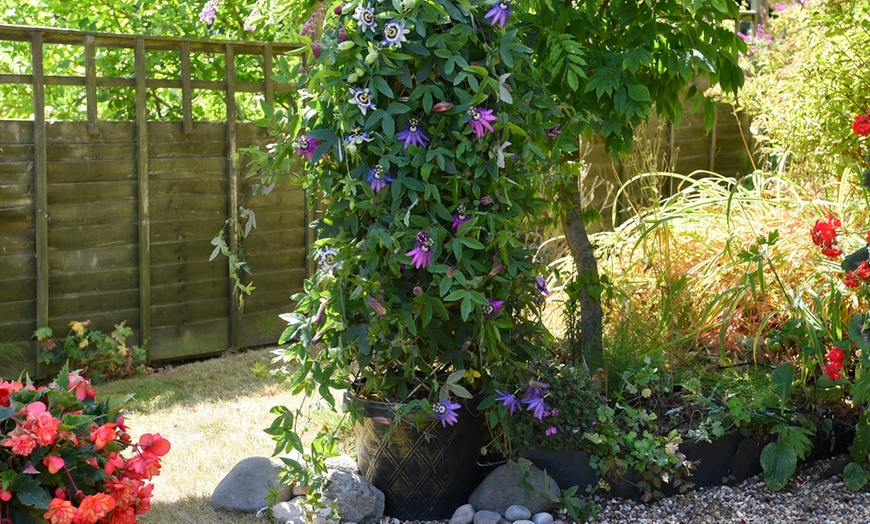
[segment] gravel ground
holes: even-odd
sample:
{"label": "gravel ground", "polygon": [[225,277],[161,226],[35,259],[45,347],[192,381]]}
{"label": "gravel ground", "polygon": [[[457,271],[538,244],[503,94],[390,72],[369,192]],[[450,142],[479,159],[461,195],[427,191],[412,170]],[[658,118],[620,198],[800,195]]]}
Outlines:
{"label": "gravel ground", "polygon": [[776,493],[766,488],[760,475],[735,485],[706,488],[646,504],[623,499],[597,500],[601,508],[599,515],[586,522],[615,524],[620,523],[643,524],[662,523],[697,524],[812,523],[825,524],[842,523],[846,524],[870,523],[870,491],[853,492],[845,488],[841,474],[832,474],[841,470],[845,460],[838,458],[813,462],[802,467],[784,490]]}
{"label": "gravel ground", "polygon": [[[631,500],[594,498],[600,509],[599,514],[585,522],[601,524],[746,524],[767,523],[790,524],[870,524],[870,490],[855,492],[846,489],[842,481],[842,468],[849,460],[847,456],[817,461],[799,467],[798,472],[785,489],[779,492],[770,491],[764,484],[762,474],[738,484],[706,488],[648,503]],[[437,521],[403,521],[384,516],[380,524],[448,524],[449,520]],[[560,519],[557,511],[555,523],[578,524],[567,518]]]}

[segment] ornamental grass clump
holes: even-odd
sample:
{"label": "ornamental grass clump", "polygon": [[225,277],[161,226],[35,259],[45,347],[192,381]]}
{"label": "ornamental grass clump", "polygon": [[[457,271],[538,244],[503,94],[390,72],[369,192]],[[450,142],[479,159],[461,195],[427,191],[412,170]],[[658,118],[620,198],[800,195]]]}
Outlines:
{"label": "ornamental grass clump", "polygon": [[152,479],[160,473],[161,458],[170,451],[170,443],[158,434],[143,434],[136,443],[131,438],[121,412],[128,398],[96,399],[91,383],[75,372],[70,374],[65,367],[53,383],[40,387],[15,381],[0,382],[0,462],[0,524],[50,523],[48,524],[135,524],[150,508],[153,486]]}

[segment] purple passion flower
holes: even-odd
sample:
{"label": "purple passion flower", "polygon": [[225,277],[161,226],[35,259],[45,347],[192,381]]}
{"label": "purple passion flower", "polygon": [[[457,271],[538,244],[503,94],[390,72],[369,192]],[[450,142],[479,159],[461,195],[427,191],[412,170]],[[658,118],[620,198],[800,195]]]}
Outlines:
{"label": "purple passion flower", "polygon": [[351,133],[345,139],[346,143],[356,146],[361,144],[364,142],[369,142],[373,140],[369,131],[362,131],[358,128],[354,128]]}
{"label": "purple passion flower", "polygon": [[409,33],[409,29],[404,28],[402,21],[392,20],[385,24],[383,31],[384,40],[383,45],[387,47],[400,47],[402,42],[407,42],[405,35]]}
{"label": "purple passion flower", "polygon": [[499,396],[494,400],[497,402],[502,402],[504,407],[509,409],[509,414],[512,415],[517,409],[521,408],[520,402],[513,394],[500,391],[501,390],[496,390]]}
{"label": "purple passion flower", "polygon": [[542,420],[543,417],[548,408],[544,402],[543,397],[535,396],[530,398],[525,398],[520,402],[527,405],[527,410],[532,412],[533,416],[539,420]]}
{"label": "purple passion flower", "polygon": [[200,21],[209,25],[213,24],[216,18],[216,10],[219,0],[209,0],[203,7],[199,15]]}
{"label": "purple passion flower", "polygon": [[508,0],[495,1],[493,8],[486,14],[484,18],[487,19],[491,18],[491,25],[493,26],[498,23],[502,29],[508,21],[509,23],[509,18],[512,12],[512,8]]}
{"label": "purple passion flower", "polygon": [[416,119],[411,119],[402,131],[397,133],[397,138],[404,141],[404,149],[408,148],[409,144],[413,144],[425,148],[429,140],[429,139],[424,133],[419,123]]}
{"label": "purple passion flower", "polygon": [[329,247],[322,249],[318,256],[318,262],[321,270],[330,274],[336,269],[341,268],[341,262],[336,262],[335,258],[339,251],[338,249]]}
{"label": "purple passion flower", "polygon": [[500,311],[504,306],[504,302],[500,300],[487,299],[488,304],[483,306],[482,309],[484,317],[488,319],[497,316]]}
{"label": "purple passion flower", "polygon": [[351,95],[350,102],[358,106],[363,115],[366,115],[367,108],[368,109],[376,110],[373,100],[373,98],[368,88],[357,88],[351,87],[350,89]]}
{"label": "purple passion flower", "polygon": [[558,433],[558,429],[555,427],[550,427],[545,431],[545,435],[547,436],[551,436],[554,435]]}
{"label": "purple passion flower", "polygon": [[355,9],[354,18],[359,22],[359,30],[363,33],[368,30],[374,31],[377,24],[375,14],[372,8],[371,3],[367,6],[360,5]]}
{"label": "purple passion flower", "polygon": [[466,214],[466,209],[464,205],[459,205],[456,212],[453,216],[453,229],[458,230],[462,225],[470,220],[471,216]]}
{"label": "purple passion flower", "polygon": [[377,165],[369,171],[367,179],[370,185],[371,189],[377,193],[384,189],[388,183],[395,181],[383,168],[381,165]]}
{"label": "purple passion flower", "polygon": [[536,380],[530,380],[526,389],[524,393],[524,399],[527,399],[544,396],[549,388],[549,384]]}
{"label": "purple passion flower", "polygon": [[304,135],[295,140],[294,144],[296,148],[296,152],[307,159],[307,161],[311,162],[313,153],[317,148],[321,141]]}
{"label": "purple passion flower", "polygon": [[536,284],[536,289],[545,295],[549,294],[546,284],[546,282],[544,278],[540,276],[536,276],[535,280]]}
{"label": "purple passion flower", "polygon": [[461,407],[460,404],[452,402],[449,399],[436,403],[433,407],[434,414],[437,420],[441,422],[443,427],[450,425],[454,425],[458,420],[457,410]]}
{"label": "purple passion flower", "polygon": [[428,267],[432,262],[432,245],[435,243],[427,233],[422,231],[417,234],[417,240],[414,249],[406,253],[406,256],[412,257],[411,264],[418,269]]}
{"label": "purple passion flower", "polygon": [[477,108],[473,107],[468,109],[469,119],[472,129],[472,130],[477,137],[483,137],[486,133],[486,131],[493,132],[493,128],[490,123],[497,120],[497,117],[493,115],[492,110]]}

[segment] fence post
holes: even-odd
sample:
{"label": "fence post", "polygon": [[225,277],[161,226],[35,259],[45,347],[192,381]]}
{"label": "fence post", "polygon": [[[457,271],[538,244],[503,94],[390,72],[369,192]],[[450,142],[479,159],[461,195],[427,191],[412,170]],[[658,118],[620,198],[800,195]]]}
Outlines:
{"label": "fence post", "polygon": [[[137,157],[136,170],[138,184],[139,252],[139,295],[141,343],[143,347],[150,338],[151,324],[151,258],[150,197],[147,120],[147,75],[144,39],[140,37],[135,40],[134,60],[135,64],[136,126]],[[150,363],[150,350],[147,357]]]}
{"label": "fence post", "polygon": [[98,106],[96,88],[95,40],[94,35],[87,35],[85,38],[84,53],[86,96],[87,130],[89,135],[94,136],[99,134],[98,127]]}
{"label": "fence post", "polygon": [[[239,184],[238,165],[235,155],[237,151],[236,116],[235,98],[236,88],[235,83],[234,46],[226,43],[225,50],[226,115],[228,198],[228,218],[233,219],[237,214],[239,207]],[[239,347],[240,302],[240,291],[236,291],[234,283],[230,281],[230,304],[229,347],[234,349]],[[238,229],[234,221],[229,223],[228,246],[231,253],[237,254],[239,249]]]}
{"label": "fence post", "polygon": [[181,44],[180,50],[181,66],[182,100],[182,131],[184,135],[188,135],[193,131],[192,112],[192,89],[191,74],[190,51],[190,42],[184,40]]}
{"label": "fence post", "polygon": [[[45,117],[45,92],[43,36],[42,31],[33,31],[31,35],[32,78],[33,94],[34,128],[33,136],[35,153],[34,164],[35,210],[36,298],[36,328],[49,326],[49,271],[48,248],[48,200],[46,124]],[[42,366],[37,363],[37,376],[42,375]],[[37,346],[37,362],[40,350]]]}

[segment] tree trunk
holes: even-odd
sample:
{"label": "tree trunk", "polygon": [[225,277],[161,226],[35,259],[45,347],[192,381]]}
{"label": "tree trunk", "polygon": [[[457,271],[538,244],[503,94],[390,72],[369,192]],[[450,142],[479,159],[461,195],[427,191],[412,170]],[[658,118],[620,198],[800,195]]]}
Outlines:
{"label": "tree trunk", "polygon": [[578,194],[569,190],[561,193],[561,198],[571,203],[563,221],[564,232],[577,269],[578,294],[577,299],[580,305],[581,327],[580,348],[586,364],[592,370],[599,368],[603,363],[602,334],[602,308],[600,298],[601,285],[599,278],[597,263],[592,246],[589,240],[582,217],[582,208]]}

